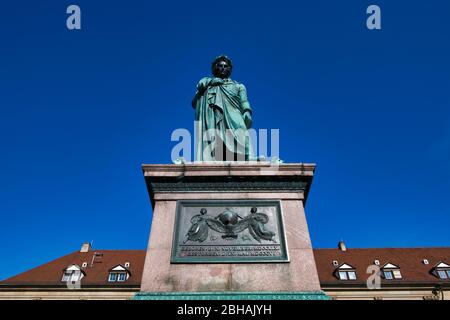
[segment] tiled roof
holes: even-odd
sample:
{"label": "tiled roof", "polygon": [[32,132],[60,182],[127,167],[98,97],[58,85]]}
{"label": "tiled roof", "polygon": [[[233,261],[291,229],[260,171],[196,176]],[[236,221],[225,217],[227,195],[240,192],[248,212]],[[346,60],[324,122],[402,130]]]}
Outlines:
{"label": "tiled roof", "polygon": [[[65,282],[62,282],[63,270],[72,265],[78,265],[85,274],[81,281],[81,285],[86,286],[108,286],[117,287],[140,286],[145,257],[145,250],[94,250],[86,252],[74,252],[25,272],[0,282],[0,286],[22,285],[39,286],[66,286]],[[109,270],[118,265],[125,266],[126,261],[130,263],[128,269],[131,275],[126,282],[108,282]],[[95,258],[94,262],[91,267],[92,259],[95,253],[103,254]],[[84,262],[88,263],[86,267],[81,267]]]}
{"label": "tiled roof", "polygon": [[[421,284],[450,284],[450,280],[442,280],[431,274],[432,269],[437,263],[442,262],[450,263],[450,247],[445,248],[379,248],[347,249],[347,251],[342,251],[338,248],[334,249],[314,249],[314,253],[320,281],[322,286],[345,285],[365,285],[368,277],[372,274],[367,273],[368,266],[373,265],[375,260],[379,260],[381,268],[388,262],[399,267],[402,275],[402,279],[396,280],[381,280],[382,285]],[[345,263],[354,267],[357,274],[357,280],[339,280],[335,274],[336,266],[333,265],[333,261],[337,261],[339,266]],[[427,265],[423,263],[424,258],[428,260],[429,264]]]}
{"label": "tiled roof", "polygon": [[[450,284],[450,280],[441,280],[430,273],[433,267],[440,262],[450,263],[450,247],[445,248],[404,248],[348,249],[344,251],[337,249],[314,249],[314,253],[320,281],[322,287],[333,286],[365,286],[366,280],[371,275],[366,273],[367,267],[374,264],[374,260],[379,260],[381,267],[388,262],[400,267],[402,280],[382,280],[383,285],[404,285]],[[88,252],[81,252],[77,251],[35,268],[0,282],[0,287],[21,286],[65,286],[65,283],[61,281],[64,269],[72,265],[77,265],[84,271],[85,275],[81,282],[82,286],[123,287],[140,287],[146,251],[142,250],[92,250]],[[126,282],[108,282],[109,270],[118,265],[124,266],[127,261],[131,264],[127,269],[132,273]],[[339,266],[345,263],[354,267],[357,274],[357,280],[339,280],[335,275],[336,266],[333,265],[333,261],[337,261]],[[95,259],[95,263],[91,266],[92,259],[95,252],[104,254],[100,257]],[[422,259],[428,259],[429,265],[424,264]],[[82,267],[83,262],[87,262],[87,267]]]}

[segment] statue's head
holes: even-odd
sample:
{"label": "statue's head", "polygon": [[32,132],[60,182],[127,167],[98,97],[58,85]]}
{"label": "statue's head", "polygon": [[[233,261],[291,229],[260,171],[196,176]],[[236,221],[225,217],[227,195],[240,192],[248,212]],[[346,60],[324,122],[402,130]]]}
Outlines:
{"label": "statue's head", "polygon": [[232,65],[231,59],[225,55],[221,55],[217,57],[216,57],[212,63],[212,73],[214,76],[222,79],[229,78],[231,74],[233,66]]}

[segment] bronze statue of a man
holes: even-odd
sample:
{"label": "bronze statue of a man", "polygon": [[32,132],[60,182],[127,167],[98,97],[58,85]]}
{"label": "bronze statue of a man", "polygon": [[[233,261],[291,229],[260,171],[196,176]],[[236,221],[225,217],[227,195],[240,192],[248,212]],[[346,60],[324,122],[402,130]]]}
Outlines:
{"label": "bronze statue of a man", "polygon": [[212,61],[212,71],[213,77],[205,77],[200,80],[198,84],[196,93],[192,101],[192,105],[195,109],[196,131],[196,161],[247,161],[251,159],[251,145],[248,130],[252,124],[252,110],[248,101],[246,89],[244,85],[230,78],[233,66],[231,61],[226,55],[221,55]]}

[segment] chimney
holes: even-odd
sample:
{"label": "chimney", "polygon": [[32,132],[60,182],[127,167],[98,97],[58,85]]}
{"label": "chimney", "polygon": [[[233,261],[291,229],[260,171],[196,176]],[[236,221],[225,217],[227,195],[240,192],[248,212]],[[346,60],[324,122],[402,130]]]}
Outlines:
{"label": "chimney", "polygon": [[344,252],[347,251],[346,245],[345,244],[343,240],[341,240],[340,242],[339,240],[338,247],[339,249]]}
{"label": "chimney", "polygon": [[83,243],[81,247],[80,252],[89,252],[91,248],[91,247],[90,243],[86,242],[84,243]]}

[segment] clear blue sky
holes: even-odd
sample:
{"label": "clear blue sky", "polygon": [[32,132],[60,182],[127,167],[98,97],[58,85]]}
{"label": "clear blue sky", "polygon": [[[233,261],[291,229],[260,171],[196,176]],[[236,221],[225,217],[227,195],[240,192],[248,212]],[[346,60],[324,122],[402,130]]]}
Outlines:
{"label": "clear blue sky", "polygon": [[[0,280],[78,249],[83,241],[94,241],[94,247],[105,249],[146,249],[151,219],[151,208],[140,166],[144,163],[169,163],[173,142],[169,141],[172,129],[192,127],[193,113],[190,103],[197,81],[210,73],[210,60],[222,53],[229,54],[235,65],[233,78],[246,84],[253,109],[255,128],[280,128],[281,158],[286,162],[317,162],[317,169],[306,210],[314,247],[334,247],[342,237],[349,247],[393,247],[450,246],[450,3],[446,1],[226,1],[11,1],[2,3],[0,13],[0,200],[2,257]],[[66,27],[66,7],[77,3],[82,9],[82,31],[69,31]],[[366,27],[366,7],[377,3],[382,9],[382,31],[369,31]]]}

